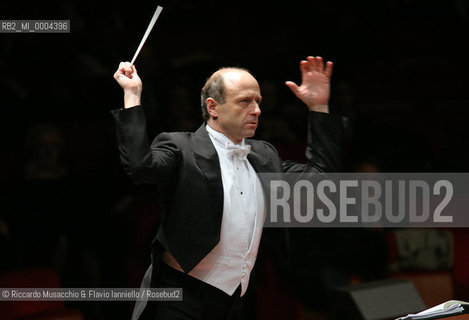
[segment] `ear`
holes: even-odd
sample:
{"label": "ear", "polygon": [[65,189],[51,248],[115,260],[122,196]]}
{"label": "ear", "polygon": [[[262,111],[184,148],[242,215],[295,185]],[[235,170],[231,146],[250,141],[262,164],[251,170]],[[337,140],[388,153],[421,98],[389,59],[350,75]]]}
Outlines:
{"label": "ear", "polygon": [[207,98],[206,102],[207,108],[207,110],[211,118],[217,118],[218,116],[217,108],[215,108],[219,105],[217,101],[212,98]]}

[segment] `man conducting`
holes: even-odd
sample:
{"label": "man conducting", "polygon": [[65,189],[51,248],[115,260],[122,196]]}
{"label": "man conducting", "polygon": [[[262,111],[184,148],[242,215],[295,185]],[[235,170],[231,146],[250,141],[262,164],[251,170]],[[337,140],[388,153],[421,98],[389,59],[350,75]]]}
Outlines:
{"label": "man conducting", "polygon": [[151,274],[151,287],[171,288],[183,288],[183,301],[153,301],[147,305],[139,319],[239,319],[243,298],[249,283],[250,273],[254,266],[261,237],[266,205],[261,182],[257,173],[288,172],[317,172],[336,171],[338,167],[342,123],[341,118],[329,114],[330,80],[333,66],[331,62],[324,63],[321,57],[310,57],[300,62],[302,81],[300,87],[290,80],[285,83],[308,108],[307,164],[281,160],[275,148],[267,142],[249,139],[254,136],[259,120],[262,97],[258,82],[247,70],[240,68],[222,68],[210,76],[202,89],[201,96],[203,124],[195,133],[179,132],[161,133],[150,144],[146,132],[146,123],[141,103],[142,83],[134,66],[127,62],[121,63],[114,77],[124,91],[124,108],[112,111],[117,123],[117,133],[122,164],[130,177],[138,183],[154,183],[159,185],[162,194],[163,218],[152,247],[153,270]]}

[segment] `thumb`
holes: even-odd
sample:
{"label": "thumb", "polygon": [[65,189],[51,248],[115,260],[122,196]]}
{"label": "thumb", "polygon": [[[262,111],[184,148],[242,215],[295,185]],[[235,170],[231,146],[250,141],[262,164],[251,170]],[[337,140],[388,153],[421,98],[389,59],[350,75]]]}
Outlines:
{"label": "thumb", "polygon": [[286,81],[285,83],[296,96],[298,96],[299,91],[299,87],[293,82],[291,81]]}

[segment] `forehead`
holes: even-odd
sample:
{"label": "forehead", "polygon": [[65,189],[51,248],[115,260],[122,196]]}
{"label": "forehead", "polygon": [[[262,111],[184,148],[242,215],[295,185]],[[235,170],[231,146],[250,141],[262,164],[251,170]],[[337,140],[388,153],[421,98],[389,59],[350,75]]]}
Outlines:
{"label": "forehead", "polygon": [[245,71],[239,70],[230,70],[223,73],[226,96],[232,96],[248,94],[252,94],[260,96],[260,90],[259,85],[256,79],[249,73]]}

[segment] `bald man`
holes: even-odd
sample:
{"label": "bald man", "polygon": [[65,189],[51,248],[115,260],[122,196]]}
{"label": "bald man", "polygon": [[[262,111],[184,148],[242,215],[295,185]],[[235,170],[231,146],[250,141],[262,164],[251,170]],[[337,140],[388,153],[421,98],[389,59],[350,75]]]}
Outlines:
{"label": "bald man", "polygon": [[149,143],[146,133],[146,124],[141,104],[142,83],[134,66],[127,62],[119,65],[114,77],[124,91],[124,108],[113,112],[117,125],[117,133],[122,164],[130,177],[139,183],[153,183],[160,186],[163,203],[163,218],[152,247],[153,268],[150,283],[152,287],[166,287],[183,288],[183,301],[169,302],[150,302],[142,313],[134,311],[134,317],[141,319],[239,319],[244,295],[249,284],[250,274],[254,266],[261,238],[266,206],[263,189],[257,173],[286,172],[319,172],[336,171],[338,167],[342,124],[340,117],[329,115],[330,80],[333,66],[331,62],[324,63],[321,57],[309,57],[299,63],[303,82],[299,86],[289,80],[285,83],[308,108],[307,164],[281,160],[275,148],[267,142],[250,139],[254,135],[260,119],[262,97],[258,82],[245,68],[222,68],[210,76],[201,91],[202,115],[204,122],[195,133],[182,132],[162,133]]}

